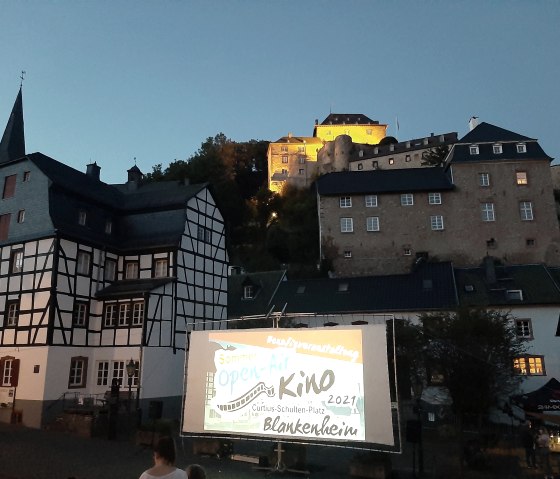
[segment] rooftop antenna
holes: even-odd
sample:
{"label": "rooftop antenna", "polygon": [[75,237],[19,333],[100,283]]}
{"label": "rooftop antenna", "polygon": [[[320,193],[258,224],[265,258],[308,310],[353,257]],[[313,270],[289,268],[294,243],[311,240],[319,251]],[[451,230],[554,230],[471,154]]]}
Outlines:
{"label": "rooftop antenna", "polygon": [[24,76],[26,73],[27,72],[22,70],[21,72],[20,79],[20,87],[21,89],[24,80]]}

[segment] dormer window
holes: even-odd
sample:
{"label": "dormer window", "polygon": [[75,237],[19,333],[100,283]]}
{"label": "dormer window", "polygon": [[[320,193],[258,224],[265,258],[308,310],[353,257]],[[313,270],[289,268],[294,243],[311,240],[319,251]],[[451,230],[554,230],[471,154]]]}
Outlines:
{"label": "dormer window", "polygon": [[509,300],[515,300],[522,301],[523,297],[522,290],[506,290],[506,299]]}
{"label": "dormer window", "polygon": [[107,220],[105,224],[105,234],[106,234],[110,235],[112,232],[112,227],[113,225],[111,220]]}
{"label": "dormer window", "polygon": [[496,154],[501,154],[503,153],[502,146],[501,144],[494,144],[493,147],[493,153]]}
{"label": "dormer window", "polygon": [[525,153],[527,152],[526,148],[526,144],[524,143],[518,143],[516,146],[517,153]]}
{"label": "dormer window", "polygon": [[80,210],[78,216],[78,224],[84,226],[86,225],[87,217],[87,212],[84,210]]}
{"label": "dormer window", "polygon": [[253,299],[255,294],[255,289],[254,285],[248,284],[243,287],[243,299]]}
{"label": "dormer window", "polygon": [[359,153],[358,154],[360,158],[362,158],[364,153],[363,150],[359,150]]}
{"label": "dormer window", "polygon": [[469,149],[470,155],[478,155],[479,153],[479,149],[478,145],[470,145]]}
{"label": "dormer window", "polygon": [[338,286],[338,292],[347,292],[349,288],[349,284],[347,283],[339,283]]}

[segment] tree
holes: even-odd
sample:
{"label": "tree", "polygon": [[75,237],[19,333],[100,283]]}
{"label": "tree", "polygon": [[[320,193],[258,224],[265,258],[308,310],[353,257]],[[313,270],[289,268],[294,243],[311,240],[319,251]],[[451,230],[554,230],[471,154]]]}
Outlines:
{"label": "tree", "polygon": [[442,166],[445,159],[449,151],[449,147],[446,145],[440,145],[436,147],[427,150],[422,153],[422,157],[421,166]]}

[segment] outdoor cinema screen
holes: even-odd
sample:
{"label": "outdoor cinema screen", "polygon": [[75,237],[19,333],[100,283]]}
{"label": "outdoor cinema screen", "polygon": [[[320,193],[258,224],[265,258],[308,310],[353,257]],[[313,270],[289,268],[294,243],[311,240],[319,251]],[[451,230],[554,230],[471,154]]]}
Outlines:
{"label": "outdoor cinema screen", "polygon": [[297,440],[307,442],[351,442],[394,445],[387,354],[386,328],[384,324],[310,329],[305,328],[210,331],[195,331],[191,333],[187,370],[182,432],[215,436],[244,436],[272,440]]}

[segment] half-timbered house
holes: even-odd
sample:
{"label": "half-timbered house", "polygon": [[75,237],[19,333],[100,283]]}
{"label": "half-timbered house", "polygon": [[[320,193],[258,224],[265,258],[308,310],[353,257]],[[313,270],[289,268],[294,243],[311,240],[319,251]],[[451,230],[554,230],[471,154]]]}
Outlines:
{"label": "half-timbered house", "polygon": [[[115,380],[145,412],[150,401],[162,401],[164,417],[180,417],[185,354],[188,330],[220,327],[227,314],[227,257],[225,242],[224,221],[207,184],[190,185],[186,182],[145,182],[139,169],[134,165],[128,172],[128,182],[111,186],[100,180],[100,167],[94,163],[83,173],[40,153],[26,154],[23,132],[23,117],[20,91],[0,145],[0,179],[3,189],[0,205],[0,406],[0,420],[8,420],[16,414],[27,426],[38,427],[51,420],[60,401],[69,394],[83,401],[102,399]],[[126,365],[132,362],[135,366],[129,382]]]}

